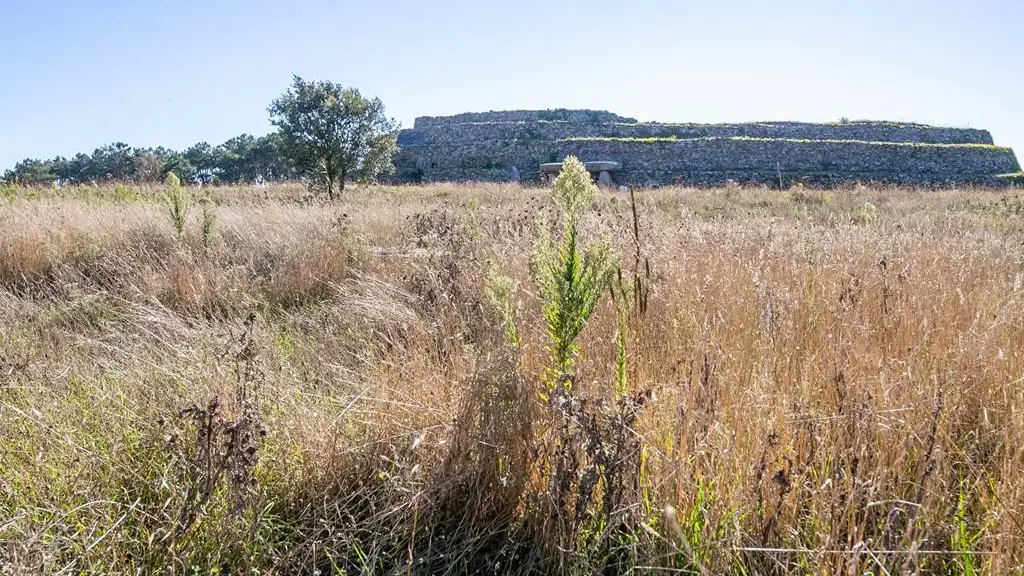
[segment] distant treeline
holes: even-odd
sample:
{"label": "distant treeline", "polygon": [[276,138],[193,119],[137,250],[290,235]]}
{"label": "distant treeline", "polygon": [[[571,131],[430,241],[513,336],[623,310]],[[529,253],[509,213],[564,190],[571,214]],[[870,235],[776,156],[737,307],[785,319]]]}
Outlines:
{"label": "distant treeline", "polygon": [[207,183],[254,183],[298,178],[298,173],[287,164],[281,152],[279,133],[275,132],[261,137],[243,134],[216,146],[201,142],[183,151],[177,151],[164,148],[134,148],[124,143],[119,142],[95,149],[91,154],[79,153],[72,158],[57,157],[49,160],[25,159],[3,174],[3,180],[8,183],[31,184],[77,184],[97,182],[160,182],[170,172],[174,172],[182,182]]}

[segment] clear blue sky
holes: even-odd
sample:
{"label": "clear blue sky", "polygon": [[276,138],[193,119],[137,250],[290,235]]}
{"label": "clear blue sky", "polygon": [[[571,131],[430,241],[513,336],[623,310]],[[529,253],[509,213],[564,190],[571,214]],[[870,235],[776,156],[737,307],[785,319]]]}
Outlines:
{"label": "clear blue sky", "polygon": [[645,120],[698,121],[885,119],[990,129],[999,144],[1015,146],[1020,159],[1024,149],[1024,0],[661,0],[541,2],[329,0],[282,2],[223,0],[142,1],[0,0],[0,79],[0,170],[25,157],[68,156],[112,142],[182,149],[200,140],[216,144],[243,132],[259,135],[270,131],[265,107],[289,86],[293,72],[307,79],[328,79],[382,98],[389,114],[409,127],[416,116],[505,109],[597,108]]}

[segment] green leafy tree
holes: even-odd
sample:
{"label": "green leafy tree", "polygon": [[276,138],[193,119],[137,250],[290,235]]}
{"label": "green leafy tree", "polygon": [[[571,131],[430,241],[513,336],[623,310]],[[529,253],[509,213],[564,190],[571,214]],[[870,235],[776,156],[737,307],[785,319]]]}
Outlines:
{"label": "green leafy tree", "polygon": [[213,150],[214,163],[219,180],[223,182],[252,182],[257,180],[249,161],[255,142],[255,138],[248,134],[242,134],[228,140]]}
{"label": "green leafy tree", "polygon": [[95,149],[91,157],[89,173],[90,179],[101,181],[111,180],[118,181],[127,181],[135,179],[136,170],[134,149],[122,142],[116,142],[100,148]]}
{"label": "green leafy tree", "polygon": [[10,182],[26,184],[50,184],[57,180],[57,175],[55,169],[55,162],[51,160],[25,159],[15,165],[12,170],[8,170],[4,179]]}
{"label": "green leafy tree", "polygon": [[347,180],[372,181],[379,175],[393,171],[392,156],[397,150],[397,123],[385,116],[384,107],[379,98],[367,99],[357,90],[326,81],[306,81],[295,75],[292,86],[284,95],[273,101],[268,109],[272,123],[280,129],[280,150],[284,157],[307,178],[315,189],[324,189],[332,200],[337,192],[343,191]]}
{"label": "green leafy tree", "polygon": [[87,182],[93,178],[92,161],[90,155],[79,152],[72,158],[67,160],[64,166],[64,172],[60,174],[61,179],[70,183],[82,183]]}
{"label": "green leafy tree", "polygon": [[172,172],[179,176],[180,180],[187,182],[193,182],[196,180],[197,170],[191,163],[184,153],[175,151],[167,151],[164,158],[163,174],[167,174]]}
{"label": "green leafy tree", "polygon": [[281,133],[274,132],[257,138],[254,146],[250,152],[250,163],[257,168],[259,176],[265,181],[282,180],[296,177],[295,172],[281,153]]}
{"label": "green leafy tree", "polygon": [[221,181],[254,183],[280,180],[288,177],[292,172],[281,157],[279,143],[280,138],[278,134],[271,134],[260,137],[243,134],[227,141],[213,150],[214,162],[217,175]]}
{"label": "green leafy tree", "polygon": [[183,154],[185,159],[193,169],[195,179],[203,183],[210,183],[217,175],[216,159],[212,146],[206,142],[200,142],[187,149]]}

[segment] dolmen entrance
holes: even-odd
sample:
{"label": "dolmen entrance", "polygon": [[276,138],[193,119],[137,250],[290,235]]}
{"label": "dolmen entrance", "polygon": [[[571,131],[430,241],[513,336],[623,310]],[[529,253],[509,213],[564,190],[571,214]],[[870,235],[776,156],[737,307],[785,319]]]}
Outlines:
{"label": "dolmen entrance", "polygon": [[[596,178],[599,185],[612,186],[614,183],[611,173],[621,169],[621,163],[613,161],[592,161],[584,163],[585,168],[592,176],[596,174]],[[545,180],[551,179],[561,171],[562,167],[562,162],[540,163],[540,172]]]}

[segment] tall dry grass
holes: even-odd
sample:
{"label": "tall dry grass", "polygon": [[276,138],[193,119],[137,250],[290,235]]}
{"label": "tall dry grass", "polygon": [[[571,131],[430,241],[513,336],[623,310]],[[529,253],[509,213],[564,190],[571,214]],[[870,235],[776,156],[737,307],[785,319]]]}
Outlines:
{"label": "tall dry grass", "polygon": [[[205,247],[197,215],[178,239],[157,189],[22,190],[0,204],[0,572],[21,573],[698,573],[1016,573],[1024,568],[1024,209],[1013,191],[666,189],[638,192],[639,249],[651,264],[647,312],[631,319],[627,383],[635,405],[615,404],[617,305],[606,297],[582,334],[575,409],[554,410],[537,397],[548,356],[543,320],[527,269],[537,217],[554,218],[546,191],[505,185],[356,188],[336,206],[311,203],[298,186],[217,189],[215,241]],[[611,240],[629,276],[636,248],[629,199],[604,192],[583,224],[586,237]],[[484,297],[487,260],[518,282],[519,352],[510,350]]]}

